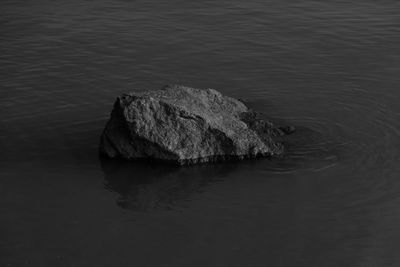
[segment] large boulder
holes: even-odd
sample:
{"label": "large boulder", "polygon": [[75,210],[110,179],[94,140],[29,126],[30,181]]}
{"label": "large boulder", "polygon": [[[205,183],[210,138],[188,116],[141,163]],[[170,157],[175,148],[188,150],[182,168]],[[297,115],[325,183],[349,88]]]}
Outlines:
{"label": "large boulder", "polygon": [[274,140],[274,137],[286,134],[285,128],[278,129],[272,123],[260,119],[258,114],[249,109],[244,103],[233,98],[221,95],[218,91],[211,89],[202,90],[176,85],[172,85],[159,90],[137,93],[124,94],[116,100],[111,116],[101,136],[100,153],[111,158],[138,159],[153,159],[183,164],[233,159],[239,159],[278,155],[284,153],[282,144]]}

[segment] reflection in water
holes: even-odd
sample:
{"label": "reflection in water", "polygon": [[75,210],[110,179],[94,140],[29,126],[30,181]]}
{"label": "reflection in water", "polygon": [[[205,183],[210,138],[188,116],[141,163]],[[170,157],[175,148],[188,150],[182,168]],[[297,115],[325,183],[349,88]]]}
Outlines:
{"label": "reflection in water", "polygon": [[298,127],[297,132],[280,140],[284,143],[287,149],[286,154],[280,158],[238,161],[219,163],[211,163],[189,166],[178,166],[153,162],[134,162],[101,158],[101,166],[105,176],[105,183],[106,189],[119,193],[117,205],[124,209],[139,211],[148,211],[162,209],[174,209],[184,207],[184,203],[192,198],[197,193],[201,193],[211,184],[223,181],[231,172],[256,169],[269,173],[268,177],[278,173],[288,173],[303,170],[321,170],[332,166],[336,164],[340,149],[340,145],[328,140],[319,133],[305,127]]}
{"label": "reflection in water", "polygon": [[106,183],[106,188],[116,192],[120,195],[117,201],[117,205],[123,208],[138,211],[147,211],[157,209],[172,209],[183,206],[185,201],[189,200],[193,194],[202,192],[207,185],[223,180],[230,172],[234,171],[236,164],[232,162],[223,164],[208,164],[182,167],[164,164],[158,164],[147,162],[132,162],[102,159],[101,165],[105,175]]}

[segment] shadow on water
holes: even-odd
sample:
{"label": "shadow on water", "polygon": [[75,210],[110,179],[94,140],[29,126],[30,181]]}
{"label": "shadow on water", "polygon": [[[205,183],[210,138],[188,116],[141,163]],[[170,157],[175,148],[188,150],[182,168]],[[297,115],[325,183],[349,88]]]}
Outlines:
{"label": "shadow on water", "polygon": [[224,180],[229,174],[235,170],[236,166],[235,162],[230,162],[222,164],[207,164],[183,167],[149,162],[131,162],[105,159],[101,159],[101,164],[105,177],[105,185],[106,189],[119,193],[117,204],[122,208],[137,211],[143,211],[173,209],[183,207],[185,202],[191,198],[193,194],[200,193],[209,185]]}

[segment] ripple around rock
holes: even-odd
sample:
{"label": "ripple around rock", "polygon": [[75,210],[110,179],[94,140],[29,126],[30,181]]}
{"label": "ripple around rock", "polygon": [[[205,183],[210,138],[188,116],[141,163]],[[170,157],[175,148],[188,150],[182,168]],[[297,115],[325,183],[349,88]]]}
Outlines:
{"label": "ripple around rock", "polygon": [[283,145],[273,139],[294,131],[293,127],[275,127],[273,123],[262,120],[258,114],[250,109],[242,102],[233,98],[225,96],[213,89],[198,89],[177,85],[165,86],[162,90],[126,94],[117,98],[110,118],[101,136],[100,151],[101,155],[113,158],[136,159],[152,159],[176,163],[183,165],[203,162],[250,158],[279,155],[283,153]]}

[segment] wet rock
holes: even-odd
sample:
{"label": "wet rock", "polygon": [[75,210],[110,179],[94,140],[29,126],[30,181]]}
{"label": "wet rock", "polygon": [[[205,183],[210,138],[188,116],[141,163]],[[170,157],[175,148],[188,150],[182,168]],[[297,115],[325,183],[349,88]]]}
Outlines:
{"label": "wet rock", "polygon": [[261,119],[258,113],[253,112],[242,102],[233,98],[221,95],[218,91],[211,89],[202,90],[178,85],[167,86],[160,90],[126,94],[116,99],[110,118],[101,136],[100,151],[102,155],[112,158],[137,159],[152,159],[182,164],[258,157],[279,155],[283,153],[283,144],[274,141],[274,137],[291,132],[291,128],[279,129],[272,123]]}

